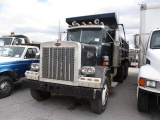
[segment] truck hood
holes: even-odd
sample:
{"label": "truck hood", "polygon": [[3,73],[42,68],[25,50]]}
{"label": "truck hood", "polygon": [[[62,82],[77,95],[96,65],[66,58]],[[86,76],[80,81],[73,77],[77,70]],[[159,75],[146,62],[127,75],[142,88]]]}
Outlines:
{"label": "truck hood", "polygon": [[143,66],[142,66],[139,71],[138,77],[138,81],[140,77],[150,79],[151,80],[160,81],[160,71],[156,71],[158,70],[156,69],[152,66],[147,64]]}
{"label": "truck hood", "polygon": [[0,65],[6,63],[7,62],[11,62],[16,61],[21,59],[22,58],[18,58],[6,57],[0,57]]}
{"label": "truck hood", "polygon": [[160,62],[159,64],[160,60],[160,56],[159,52],[160,54],[160,49],[148,49],[147,52],[146,58],[150,61],[150,65],[156,70],[159,71],[159,75],[160,73]]}

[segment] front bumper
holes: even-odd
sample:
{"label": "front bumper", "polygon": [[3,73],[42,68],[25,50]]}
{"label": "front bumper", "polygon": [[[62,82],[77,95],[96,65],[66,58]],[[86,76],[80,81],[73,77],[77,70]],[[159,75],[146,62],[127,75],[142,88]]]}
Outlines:
{"label": "front bumper", "polygon": [[137,87],[137,93],[139,89],[141,89],[149,93],[157,95],[160,95],[160,90],[159,89],[151,88],[146,87],[148,88],[144,87]]}
{"label": "front bumper", "polygon": [[51,83],[39,81],[28,80],[24,80],[22,81],[23,87],[27,87],[33,89],[46,91],[51,92],[54,94],[63,95],[77,97],[81,97],[89,99],[94,99],[101,98],[102,96],[102,90],[104,89],[97,89],[84,87],[74,86],[64,85],[55,83]]}

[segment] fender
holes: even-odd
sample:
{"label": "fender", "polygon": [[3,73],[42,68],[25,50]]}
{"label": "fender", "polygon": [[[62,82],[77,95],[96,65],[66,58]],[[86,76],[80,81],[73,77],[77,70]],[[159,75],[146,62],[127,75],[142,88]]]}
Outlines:
{"label": "fender", "polygon": [[[102,78],[103,79],[103,83],[107,82],[105,81],[108,80],[111,82],[110,77],[110,68],[109,68],[105,66],[94,66],[95,70],[96,71],[94,75],[96,75],[93,77]],[[106,75],[107,77],[108,79],[106,79]]]}
{"label": "fender", "polygon": [[[140,77],[145,78],[150,80],[159,81],[160,81],[160,75],[159,71],[156,70],[158,69],[156,69],[150,65],[147,64],[147,65],[142,66],[140,69],[138,76],[138,80],[137,80],[139,84],[139,79]],[[143,87],[139,86],[139,85],[138,83],[137,92],[137,99],[138,97],[138,93],[139,89],[142,89],[149,92],[160,93],[160,90],[156,88],[155,89],[147,87]]]}
{"label": "fender", "polygon": [[139,71],[138,77],[138,81],[140,77],[149,79],[157,81],[160,81],[160,72],[155,69],[155,68],[150,65],[146,64],[147,65],[142,66]]}
{"label": "fender", "polygon": [[34,61],[32,60],[20,60],[16,61],[6,62],[0,63],[0,73],[8,71],[11,71],[18,75],[20,77],[24,77],[25,75],[24,76],[25,71],[30,69],[30,64]]}
{"label": "fender", "polygon": [[95,70],[95,72],[94,77],[103,78],[108,72],[109,69],[111,69],[105,66],[94,66]]}

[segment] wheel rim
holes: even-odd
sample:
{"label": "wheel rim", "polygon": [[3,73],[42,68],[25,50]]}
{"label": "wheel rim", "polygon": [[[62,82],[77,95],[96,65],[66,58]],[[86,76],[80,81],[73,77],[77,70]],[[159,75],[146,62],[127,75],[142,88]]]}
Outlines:
{"label": "wheel rim", "polygon": [[105,105],[108,99],[108,88],[106,84],[105,85],[102,92],[102,105]]}
{"label": "wheel rim", "polygon": [[4,94],[9,92],[11,88],[11,84],[7,81],[5,81],[1,83],[0,86],[0,91],[3,95]]}

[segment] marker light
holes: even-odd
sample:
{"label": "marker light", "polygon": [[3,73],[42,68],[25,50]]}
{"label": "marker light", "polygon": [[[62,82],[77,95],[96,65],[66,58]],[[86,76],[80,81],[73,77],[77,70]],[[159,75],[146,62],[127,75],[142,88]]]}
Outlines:
{"label": "marker light", "polygon": [[144,78],[140,78],[139,81],[139,86],[143,86],[144,88],[145,84],[145,79]]}
{"label": "marker light", "polygon": [[110,64],[108,62],[104,62],[103,61],[102,66],[106,66]]}
{"label": "marker light", "polygon": [[74,25],[79,26],[79,24],[77,23]]}
{"label": "marker light", "polygon": [[86,25],[85,22],[82,22],[82,25]]}
{"label": "marker light", "polygon": [[104,25],[104,23],[102,22],[100,22],[100,25]]}
{"label": "marker light", "polygon": [[90,25],[92,25],[92,22],[87,23]]}

